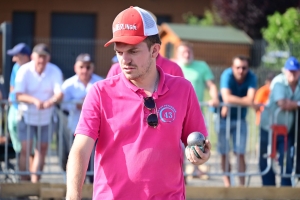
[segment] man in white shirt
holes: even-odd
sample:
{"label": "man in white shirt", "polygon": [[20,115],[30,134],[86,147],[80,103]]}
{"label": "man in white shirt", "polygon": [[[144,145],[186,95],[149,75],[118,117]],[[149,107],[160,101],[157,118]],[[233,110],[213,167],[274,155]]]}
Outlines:
{"label": "man in white shirt", "polygon": [[[62,108],[68,115],[68,132],[67,130],[68,135],[64,135],[66,140],[67,145],[69,150],[73,141],[74,136],[73,135],[75,131],[80,116],[82,104],[85,97],[87,93],[95,82],[103,80],[103,78],[93,73],[94,71],[94,65],[90,55],[86,53],[81,53],[76,59],[74,67],[75,75],[65,80],[62,86],[63,91],[64,95],[64,102]],[[90,182],[93,182],[93,177],[90,177]],[[66,153],[69,154],[68,150]]]}
{"label": "man in white shirt", "polygon": [[[31,56],[32,61],[25,64],[19,70],[16,76],[15,90],[17,99],[18,101],[23,102],[19,105],[20,117],[18,124],[18,133],[22,148],[20,155],[19,167],[20,171],[31,171],[31,181],[34,183],[38,182],[40,176],[34,173],[42,171],[48,146],[52,136],[52,117],[54,106],[54,104],[62,99],[63,95],[61,88],[62,82],[62,72],[56,65],[49,63],[50,59],[50,52],[48,48],[45,44],[37,44],[33,49]],[[28,155],[34,147],[34,156],[32,165],[30,170],[27,164]],[[21,176],[21,180],[28,180],[29,176]],[[36,144],[33,148],[33,138],[36,142]]]}
{"label": "man in white shirt", "polygon": [[72,135],[73,135],[77,125],[80,115],[81,111],[82,103],[87,93],[94,83],[98,81],[103,80],[103,78],[93,73],[94,69],[94,65],[89,54],[84,53],[77,56],[74,67],[75,75],[65,80],[62,86],[62,88],[64,95],[64,99],[63,110],[66,110],[68,113],[68,127]]}

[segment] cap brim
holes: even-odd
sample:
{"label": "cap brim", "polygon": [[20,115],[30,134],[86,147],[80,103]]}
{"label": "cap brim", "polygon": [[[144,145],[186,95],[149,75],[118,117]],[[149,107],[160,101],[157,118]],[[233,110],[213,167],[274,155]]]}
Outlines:
{"label": "cap brim", "polygon": [[293,68],[285,68],[285,70],[292,71],[299,71],[299,69]]}
{"label": "cap brim", "polygon": [[17,54],[16,52],[11,49],[12,50],[8,50],[7,53],[7,55],[14,56]]}
{"label": "cap brim", "polygon": [[112,43],[118,42],[127,44],[134,45],[139,43],[143,41],[147,36],[122,36],[120,37],[115,37],[113,38],[104,45],[106,47],[110,45]]}

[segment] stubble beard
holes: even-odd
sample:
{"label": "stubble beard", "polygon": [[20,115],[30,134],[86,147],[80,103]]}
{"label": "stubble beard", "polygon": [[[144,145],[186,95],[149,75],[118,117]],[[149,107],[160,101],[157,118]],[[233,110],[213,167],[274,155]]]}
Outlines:
{"label": "stubble beard", "polygon": [[[142,80],[146,75],[147,77],[147,75],[151,69],[152,62],[153,62],[151,58],[151,56],[150,54],[148,60],[146,64],[145,70],[144,71],[142,67],[142,71],[139,71],[137,75],[133,75],[127,74],[127,78],[130,80],[135,81]],[[132,65],[130,66],[134,66],[138,68],[136,65]]]}

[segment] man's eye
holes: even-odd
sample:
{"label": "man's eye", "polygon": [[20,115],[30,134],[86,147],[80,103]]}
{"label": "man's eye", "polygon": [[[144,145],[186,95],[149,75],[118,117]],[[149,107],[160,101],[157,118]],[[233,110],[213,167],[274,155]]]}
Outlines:
{"label": "man's eye", "polygon": [[122,52],[115,52],[119,55],[122,55]]}

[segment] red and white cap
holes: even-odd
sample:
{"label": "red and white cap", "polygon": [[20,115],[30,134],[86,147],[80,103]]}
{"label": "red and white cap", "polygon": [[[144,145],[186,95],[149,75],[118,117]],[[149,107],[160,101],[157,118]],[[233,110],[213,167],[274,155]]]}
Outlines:
{"label": "red and white cap", "polygon": [[148,36],[154,35],[158,34],[158,29],[155,21],[151,14],[147,11],[141,8],[137,7],[132,7],[132,6],[118,14],[113,23],[112,30],[113,34],[113,38],[104,45],[106,47],[115,42],[119,42],[133,45],[137,44],[141,42]]}

